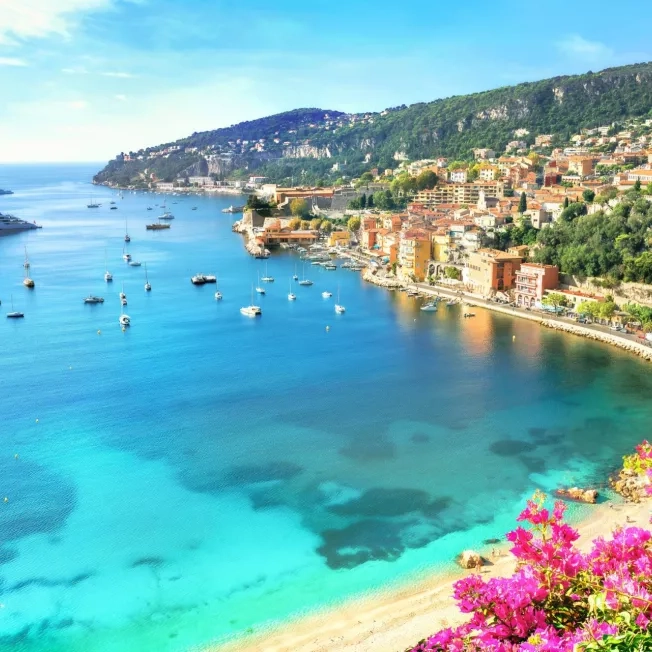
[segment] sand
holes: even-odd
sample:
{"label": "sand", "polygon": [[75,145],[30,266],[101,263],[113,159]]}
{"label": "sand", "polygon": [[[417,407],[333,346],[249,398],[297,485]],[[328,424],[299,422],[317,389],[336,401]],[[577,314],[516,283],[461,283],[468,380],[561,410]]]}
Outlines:
{"label": "sand", "polygon": [[[452,598],[452,584],[461,577],[474,571],[460,570],[446,574],[440,573],[423,581],[366,598],[349,602],[335,608],[289,622],[228,644],[210,647],[209,652],[318,652],[334,650],[348,652],[401,652],[441,628],[460,624],[468,618],[459,612]],[[609,537],[616,527],[631,525],[649,527],[651,502],[637,504],[618,504],[607,503],[595,506],[593,514],[578,526],[581,537],[577,545],[583,550],[588,550],[593,539],[599,536]],[[514,559],[505,546],[496,550],[496,557],[489,556],[490,565],[483,567],[484,578],[507,576],[514,571]]]}

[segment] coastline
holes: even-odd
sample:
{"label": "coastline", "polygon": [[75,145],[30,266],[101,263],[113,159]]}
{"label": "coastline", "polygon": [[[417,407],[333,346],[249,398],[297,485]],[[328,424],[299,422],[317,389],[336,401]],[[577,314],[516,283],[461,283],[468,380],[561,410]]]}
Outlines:
{"label": "coastline", "polygon": [[[427,577],[368,596],[348,601],[344,604],[273,626],[264,631],[246,636],[225,644],[218,644],[204,648],[204,652],[253,652],[263,649],[267,652],[324,652],[334,650],[345,652],[400,652],[440,629],[461,624],[469,617],[459,612],[452,597],[453,583],[462,577],[475,572],[459,569],[435,572]],[[590,548],[592,540],[599,536],[608,537],[616,527],[628,525],[647,526],[650,518],[650,501],[633,504],[607,502],[592,507],[592,513],[575,525],[581,535],[577,546],[584,551]],[[515,567],[515,560],[507,550],[509,544],[503,543],[497,549],[500,555],[483,568],[482,574],[485,579],[510,575]]]}

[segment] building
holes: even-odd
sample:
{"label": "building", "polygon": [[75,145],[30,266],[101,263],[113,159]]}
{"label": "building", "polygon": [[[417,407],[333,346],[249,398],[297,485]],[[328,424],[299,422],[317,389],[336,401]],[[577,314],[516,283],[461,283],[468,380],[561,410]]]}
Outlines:
{"label": "building", "polygon": [[431,245],[429,236],[425,230],[417,229],[409,229],[401,233],[398,254],[398,262],[400,266],[400,273],[403,278],[418,281],[423,281],[427,275],[427,268],[428,262],[431,257]]}
{"label": "building", "polygon": [[532,263],[522,263],[516,274],[515,291],[514,290],[515,301],[518,306],[529,307],[539,307],[546,291],[558,289],[559,281],[559,271],[557,266]]}
{"label": "building", "polygon": [[430,190],[419,191],[414,201],[417,204],[422,204],[428,207],[436,206],[440,204],[459,204],[476,205],[480,197],[480,193],[483,192],[485,197],[502,197],[504,194],[505,183],[498,181],[475,181],[466,183],[443,183],[439,184]]}
{"label": "building", "polygon": [[332,231],[329,235],[328,243],[330,247],[338,246],[347,247],[350,241],[350,234],[348,230],[346,231]]}
{"label": "building", "polygon": [[496,292],[502,292],[510,290],[515,286],[516,273],[519,269],[522,261],[521,257],[494,249],[482,248],[470,254],[463,273],[463,279],[465,283],[473,291],[485,296],[489,296]]}
{"label": "building", "polygon": [[535,146],[539,147],[548,146],[552,145],[553,138],[553,134],[543,134],[535,137]]}
{"label": "building", "polygon": [[487,148],[478,148],[473,150],[475,160],[484,160],[491,159],[495,158],[496,154],[494,150]]}
{"label": "building", "polygon": [[191,186],[197,186],[201,187],[208,186],[215,186],[215,181],[209,176],[188,176],[188,181]]}
{"label": "building", "polygon": [[280,245],[282,243],[291,243],[303,245],[310,245],[315,243],[318,238],[318,232],[310,230],[297,230],[293,231],[279,219],[266,219],[262,232],[256,238],[267,247]]}
{"label": "building", "polygon": [[592,174],[596,161],[593,157],[577,156],[570,156],[568,162],[568,173],[572,175],[573,174],[583,178]]}
{"label": "building", "polygon": [[637,169],[628,171],[627,180],[633,182],[640,181],[643,185],[647,184],[652,183],[652,169]]}
{"label": "building", "polygon": [[449,179],[451,183],[466,183],[468,179],[468,169],[459,169],[457,170],[450,171],[449,175]]}

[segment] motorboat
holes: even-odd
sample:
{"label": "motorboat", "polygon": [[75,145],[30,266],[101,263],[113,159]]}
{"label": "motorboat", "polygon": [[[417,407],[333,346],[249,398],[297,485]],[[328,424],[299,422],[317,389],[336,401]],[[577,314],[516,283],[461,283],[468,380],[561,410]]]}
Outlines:
{"label": "motorboat", "polygon": [[92,295],[90,295],[82,301],[86,304],[95,304],[104,303],[104,299],[105,298]]}
{"label": "motorboat", "polygon": [[218,278],[214,275],[197,274],[191,277],[191,282],[195,285],[201,285],[209,283],[216,283]]}
{"label": "motorboat", "polygon": [[28,222],[12,215],[0,213],[0,234],[8,232],[28,230],[42,228],[38,225],[36,223]]}
{"label": "motorboat", "polygon": [[170,225],[169,224],[159,223],[152,223],[146,225],[146,230],[161,230],[170,229]]}
{"label": "motorboat", "polygon": [[141,265],[141,262],[131,260],[133,261],[129,261],[129,266],[138,267],[142,266]]}
{"label": "motorboat", "polygon": [[430,312],[436,312],[438,308],[437,304],[434,300],[423,305],[420,309],[421,311]]}
{"label": "motorboat", "polygon": [[323,265],[324,269],[328,271],[333,271],[337,269],[337,267],[335,264],[331,263],[326,263],[328,264]]}
{"label": "motorboat", "polygon": [[325,292],[322,292],[322,297],[326,299],[332,297],[332,293],[327,291],[323,291]]}
{"label": "motorboat", "polygon": [[111,205],[110,210],[116,210],[119,208],[116,206],[112,206]]}
{"label": "motorboat", "polygon": [[313,284],[313,282],[311,280],[307,279],[301,279],[303,280],[299,281],[299,285],[304,286],[312,286]]}

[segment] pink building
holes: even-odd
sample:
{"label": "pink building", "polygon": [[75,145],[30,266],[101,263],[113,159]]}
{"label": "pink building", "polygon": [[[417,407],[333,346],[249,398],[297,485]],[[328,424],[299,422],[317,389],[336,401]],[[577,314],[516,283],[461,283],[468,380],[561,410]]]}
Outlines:
{"label": "pink building", "polygon": [[520,269],[516,272],[515,291],[515,301],[518,306],[529,307],[534,307],[536,303],[540,303],[546,291],[557,289],[559,282],[559,271],[557,266],[532,263],[522,263]]}

